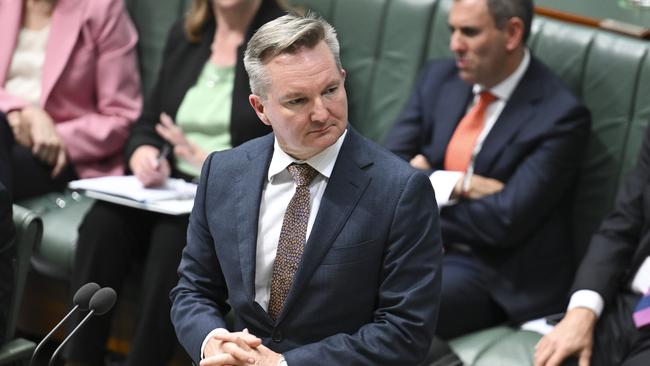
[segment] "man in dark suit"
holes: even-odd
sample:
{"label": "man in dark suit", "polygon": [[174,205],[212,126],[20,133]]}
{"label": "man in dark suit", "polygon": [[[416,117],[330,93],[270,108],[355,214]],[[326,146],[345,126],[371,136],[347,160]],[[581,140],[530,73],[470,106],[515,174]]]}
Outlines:
{"label": "man in dark suit", "polygon": [[559,311],[574,269],[571,244],[568,202],[588,136],[590,121],[588,112],[553,74],[531,55],[525,44],[532,18],[533,3],[526,0],[457,0],[452,3],[448,19],[451,31],[450,48],[455,53],[455,60],[432,61],[424,70],[407,105],[387,138],[385,145],[412,165],[429,172],[441,210],[441,231],[446,252],[443,262],[444,271],[440,316],[437,333],[441,338],[450,338],[507,321],[516,322]]}
{"label": "man in dark suit", "polygon": [[[253,94],[248,99],[263,123],[271,126],[274,133],[251,141],[229,151],[212,154],[204,165],[179,269],[180,281],[172,293],[172,318],[179,340],[196,362],[205,365],[419,365],[426,356],[435,327],[439,297],[441,246],[434,193],[426,176],[354,131],[347,122],[347,98],[335,31],[328,23],[312,16],[286,15],[261,27],[248,44],[245,60]],[[224,319],[230,310],[234,324],[228,328]]]}
{"label": "man in dark suit", "polygon": [[572,294],[565,317],[552,331],[541,339],[536,348],[535,366],[557,366],[570,355],[577,355],[580,366],[588,365],[601,366],[609,365],[646,366],[650,363],[650,129],[647,129],[637,164],[619,190],[614,211],[605,219],[592,239],[586,255],[579,268],[572,287]]}

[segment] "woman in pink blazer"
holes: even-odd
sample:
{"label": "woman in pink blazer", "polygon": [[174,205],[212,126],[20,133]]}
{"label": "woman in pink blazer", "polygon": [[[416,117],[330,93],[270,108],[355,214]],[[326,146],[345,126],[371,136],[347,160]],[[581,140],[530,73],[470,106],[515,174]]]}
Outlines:
{"label": "woman in pink blazer", "polygon": [[11,148],[14,182],[13,186],[14,198],[19,199],[62,188],[70,179],[122,174],[124,167],[123,147],[128,135],[129,126],[139,115],[142,102],[135,50],[137,35],[134,27],[125,11],[122,0],[0,0],[0,120],[7,119],[15,142]]}

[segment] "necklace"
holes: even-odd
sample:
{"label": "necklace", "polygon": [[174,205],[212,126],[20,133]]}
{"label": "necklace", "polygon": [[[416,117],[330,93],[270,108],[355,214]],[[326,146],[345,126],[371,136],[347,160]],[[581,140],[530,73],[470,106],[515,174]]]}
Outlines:
{"label": "necklace", "polygon": [[218,66],[212,63],[208,63],[210,64],[206,64],[205,69],[203,70],[201,78],[205,81],[205,83],[209,88],[213,88],[222,83],[227,82],[233,77],[234,66]]}
{"label": "necklace", "polygon": [[207,87],[213,88],[224,80],[224,76],[220,73],[218,71],[216,68],[217,67],[213,67],[209,69],[209,72],[205,75]]}

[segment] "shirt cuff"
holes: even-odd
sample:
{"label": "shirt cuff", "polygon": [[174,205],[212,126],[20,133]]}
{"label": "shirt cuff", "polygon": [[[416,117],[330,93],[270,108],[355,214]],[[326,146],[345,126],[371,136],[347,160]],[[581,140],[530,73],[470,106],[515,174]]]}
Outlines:
{"label": "shirt cuff", "polygon": [[631,287],[634,292],[640,294],[646,294],[650,292],[650,256],[647,257],[639,268],[632,282]]}
{"label": "shirt cuff", "polygon": [[436,170],[429,177],[434,190],[437,203],[439,208],[455,203],[455,201],[450,200],[452,194],[455,186],[462,177],[464,172],[441,170]]}
{"label": "shirt cuff", "polygon": [[278,366],[288,366],[288,364],[283,356],[281,354],[280,358],[281,356],[280,362],[279,360]]}
{"label": "shirt cuff", "polygon": [[208,334],[205,338],[203,342],[202,341],[201,350],[200,359],[204,359],[204,350],[206,345],[210,338],[211,338],[215,335],[221,333],[229,333],[228,329],[222,328],[217,328],[208,333]]}
{"label": "shirt cuff", "polygon": [[604,306],[604,300],[600,294],[592,290],[578,290],[571,296],[567,311],[577,307],[583,307],[592,310],[596,315],[598,319],[602,313]]}

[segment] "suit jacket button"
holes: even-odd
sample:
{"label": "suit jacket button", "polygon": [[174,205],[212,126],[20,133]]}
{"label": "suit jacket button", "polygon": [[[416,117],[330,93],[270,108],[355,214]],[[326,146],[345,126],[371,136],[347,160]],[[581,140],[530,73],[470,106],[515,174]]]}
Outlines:
{"label": "suit jacket button", "polygon": [[282,333],[279,329],[275,329],[272,334],[272,340],[277,343],[279,343],[283,340]]}

